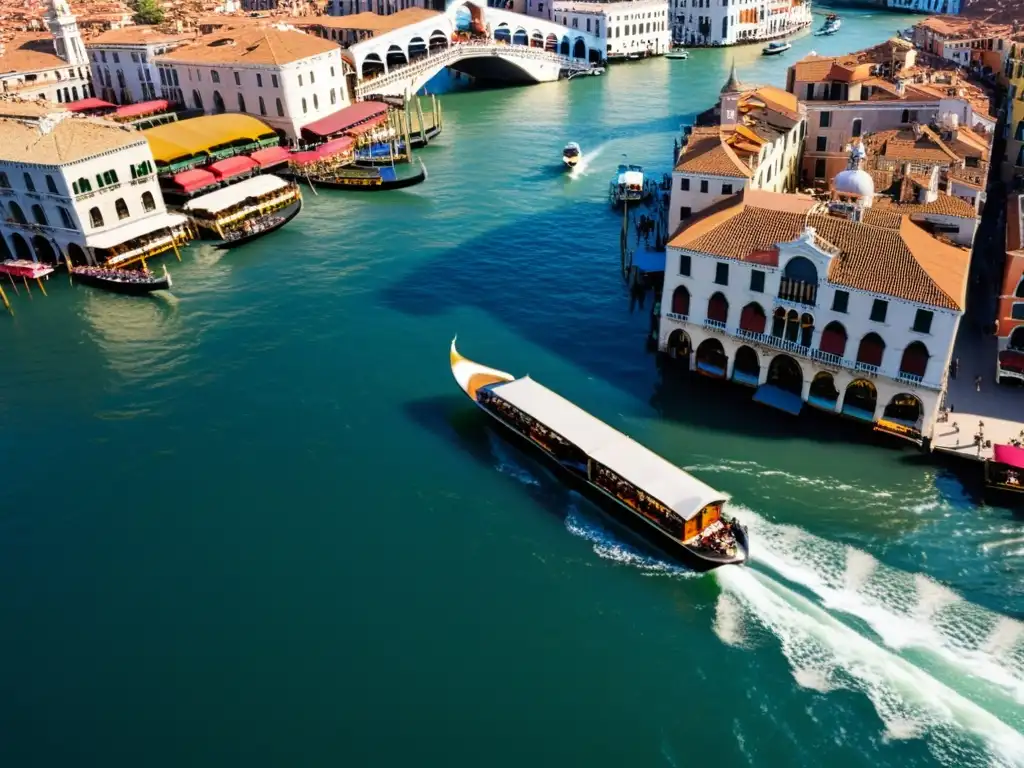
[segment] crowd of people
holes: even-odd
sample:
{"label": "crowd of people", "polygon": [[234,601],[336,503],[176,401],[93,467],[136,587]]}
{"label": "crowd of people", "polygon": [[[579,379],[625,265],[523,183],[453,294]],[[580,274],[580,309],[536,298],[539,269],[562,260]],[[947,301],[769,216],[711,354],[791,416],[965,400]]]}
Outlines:
{"label": "crowd of people", "polygon": [[725,556],[730,556],[736,553],[737,541],[734,528],[736,524],[732,521],[721,521],[720,525],[716,525],[695,541],[694,545],[702,549],[706,549]]}
{"label": "crowd of people", "polygon": [[229,242],[261,233],[271,229],[285,222],[284,217],[271,214],[258,219],[247,219],[238,227],[224,232],[224,239]]}
{"label": "crowd of people", "polygon": [[154,278],[153,274],[147,269],[123,269],[92,266],[83,266],[73,268],[73,274],[83,275],[126,282],[139,283],[151,282]]}
{"label": "crowd of people", "polygon": [[571,465],[582,473],[586,473],[587,457],[579,448],[559,435],[488,390],[479,390],[478,395],[478,402],[494,411],[505,421],[511,425],[521,434],[528,437],[565,465]]}

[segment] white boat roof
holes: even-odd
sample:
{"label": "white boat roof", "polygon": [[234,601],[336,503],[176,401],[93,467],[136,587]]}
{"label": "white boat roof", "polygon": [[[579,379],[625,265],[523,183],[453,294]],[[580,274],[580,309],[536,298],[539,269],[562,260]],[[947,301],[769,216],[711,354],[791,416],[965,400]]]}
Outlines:
{"label": "white boat roof", "polygon": [[103,232],[88,236],[85,243],[92,248],[107,249],[159,230],[178,227],[189,220],[184,216],[166,211],[145,217]]}
{"label": "white boat roof", "polygon": [[659,501],[685,520],[693,519],[707,504],[726,501],[727,496],[696,479],[678,467],[527,376],[510,382],[491,386],[490,391],[574,444],[595,460]]}
{"label": "white boat roof", "polygon": [[233,206],[249,197],[256,197],[276,191],[287,186],[289,182],[277,176],[270,174],[260,174],[218,190],[189,200],[182,208],[188,211],[203,210],[215,213]]}

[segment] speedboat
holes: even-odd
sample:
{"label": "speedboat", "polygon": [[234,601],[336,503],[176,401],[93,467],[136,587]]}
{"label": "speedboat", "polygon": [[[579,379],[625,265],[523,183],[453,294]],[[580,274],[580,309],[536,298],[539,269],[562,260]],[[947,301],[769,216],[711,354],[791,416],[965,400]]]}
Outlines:
{"label": "speedboat", "polygon": [[676,60],[685,60],[689,58],[688,52],[680,45],[674,45],[665,55],[665,59]]}
{"label": "speedboat", "polygon": [[701,572],[725,565],[741,565],[749,559],[748,530],[725,510],[729,498],[526,375],[521,377],[479,364],[460,355],[453,340],[450,349],[450,368],[459,387],[502,434],[514,444],[526,449],[549,466],[564,482],[600,506],[610,516],[674,560]]}
{"label": "speedboat", "polygon": [[647,199],[651,193],[651,185],[646,182],[642,166],[619,164],[616,175],[610,183],[609,192],[610,203],[614,206],[636,202],[641,202]]}
{"label": "speedboat", "polygon": [[828,36],[836,33],[841,28],[841,19],[835,14],[829,14],[826,18],[825,22],[816,34]]}
{"label": "speedboat", "polygon": [[771,42],[762,49],[762,54],[768,56],[779,55],[789,50],[793,46],[787,41]]}
{"label": "speedboat", "polygon": [[569,142],[563,150],[563,162],[567,168],[575,168],[582,156],[579,144],[575,142]]}

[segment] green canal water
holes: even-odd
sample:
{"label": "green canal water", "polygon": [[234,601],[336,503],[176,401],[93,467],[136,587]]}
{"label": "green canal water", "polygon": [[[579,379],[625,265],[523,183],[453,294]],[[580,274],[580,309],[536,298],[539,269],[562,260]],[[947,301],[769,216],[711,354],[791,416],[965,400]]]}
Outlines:
{"label": "green canal water", "polygon": [[[1024,520],[1001,508],[977,506],[959,480],[905,450],[877,446],[834,424],[790,419],[748,402],[749,394],[660,374],[644,345],[650,306],[632,311],[618,272],[617,217],[607,208],[606,186],[622,154],[658,173],[667,170],[678,124],[713,102],[734,55],[743,80],[783,84],[786,65],[811,49],[834,53],[879,41],[911,18],[849,11],[835,38],[800,37],[785,58],[763,59],[755,47],[612,67],[605,77],[528,88],[448,94],[444,137],[422,154],[431,177],[416,189],[379,196],[308,192],[302,216],[279,233],[235,252],[191,246],[173,269],[174,297],[141,301],[51,282],[49,298],[14,296],[16,318],[0,318],[0,444],[6,471],[0,506],[0,764],[7,766],[789,766],[976,766],[1024,764]],[[450,379],[447,350],[455,333],[466,356],[543,382],[730,495],[752,535],[752,565],[697,577],[656,558],[492,432]],[[569,139],[583,144],[586,165],[570,177],[559,171],[560,151]]]}

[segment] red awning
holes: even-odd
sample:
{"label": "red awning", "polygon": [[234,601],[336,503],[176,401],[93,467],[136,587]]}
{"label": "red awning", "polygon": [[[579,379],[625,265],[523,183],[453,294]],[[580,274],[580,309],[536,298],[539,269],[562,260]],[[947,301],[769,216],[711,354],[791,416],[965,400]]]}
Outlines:
{"label": "red awning", "polygon": [[115,112],[115,116],[120,117],[131,117],[168,110],[170,105],[167,100],[159,99],[118,107]]}
{"label": "red awning", "polygon": [[304,166],[322,159],[316,151],[305,151],[303,152],[294,152],[290,153],[289,160],[290,163],[297,166]]}
{"label": "red awning", "polygon": [[318,137],[324,138],[349,131],[356,126],[376,118],[382,118],[390,108],[383,102],[367,101],[357,103],[307,125],[302,129],[303,133]]}
{"label": "red awning", "polygon": [[348,136],[330,140],[316,149],[316,154],[322,158],[329,157],[337,154],[350,153],[354,145],[354,140]]}
{"label": "red awning", "polygon": [[220,180],[245,173],[259,167],[256,161],[248,157],[239,155],[221,160],[207,166],[206,170],[210,171],[215,177]]}
{"label": "red awning", "polygon": [[217,183],[217,178],[211,173],[205,170],[199,169],[194,169],[181,172],[173,176],[172,180],[174,184],[180,187],[185,192],[191,192]]}
{"label": "red awning", "polygon": [[287,162],[290,154],[286,148],[277,146],[257,150],[248,156],[262,168],[265,168]]}
{"label": "red awning", "polygon": [[101,109],[113,109],[117,106],[110,103],[94,97],[84,99],[67,103],[65,106],[69,111],[76,112]]}
{"label": "red awning", "polygon": [[351,128],[345,132],[350,136],[357,136],[367,132],[376,128],[386,120],[386,116],[379,116]]}
{"label": "red awning", "polygon": [[993,457],[996,462],[1017,468],[1024,469],[1024,449],[1009,445],[1004,445],[996,444],[993,450],[994,454]]}

